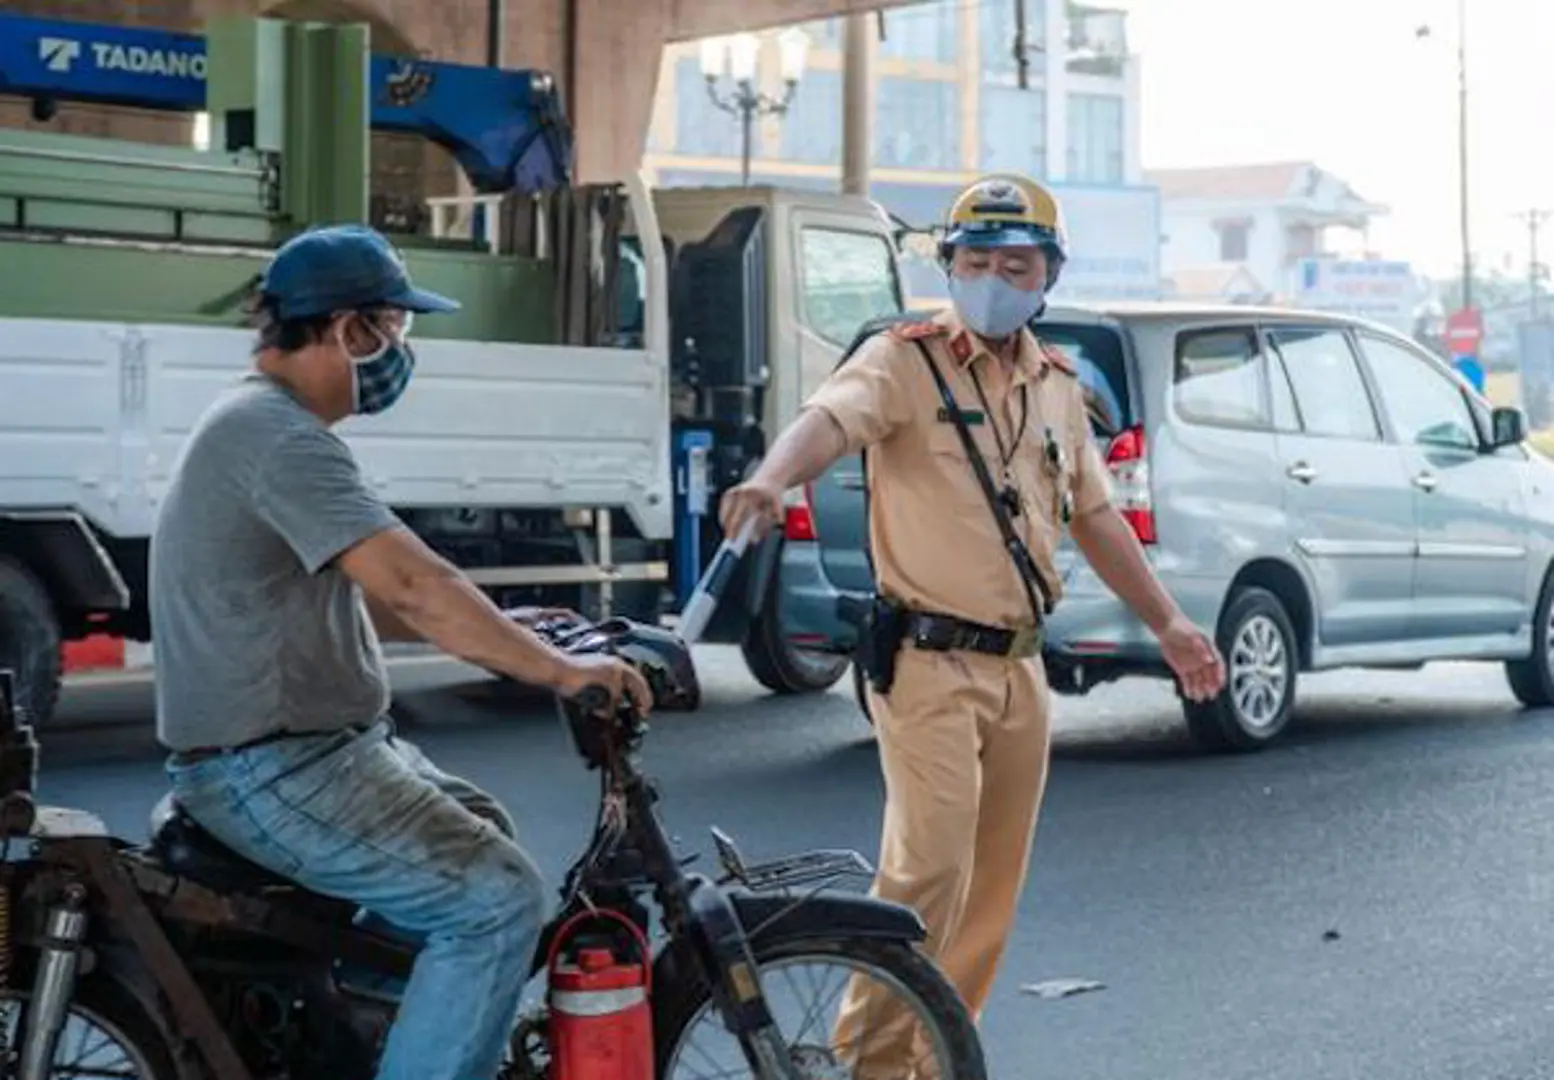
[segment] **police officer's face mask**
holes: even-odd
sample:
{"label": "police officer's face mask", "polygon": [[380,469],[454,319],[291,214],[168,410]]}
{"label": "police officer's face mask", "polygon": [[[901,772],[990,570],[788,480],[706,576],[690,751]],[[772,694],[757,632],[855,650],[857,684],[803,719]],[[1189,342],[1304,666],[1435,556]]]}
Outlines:
{"label": "police officer's face mask", "polygon": [[1031,289],[1020,288],[996,272],[988,271],[971,276],[952,275],[949,280],[949,292],[956,309],[964,323],[977,334],[990,339],[999,339],[1015,333],[1041,311],[1044,303],[1044,290],[1040,284]]}

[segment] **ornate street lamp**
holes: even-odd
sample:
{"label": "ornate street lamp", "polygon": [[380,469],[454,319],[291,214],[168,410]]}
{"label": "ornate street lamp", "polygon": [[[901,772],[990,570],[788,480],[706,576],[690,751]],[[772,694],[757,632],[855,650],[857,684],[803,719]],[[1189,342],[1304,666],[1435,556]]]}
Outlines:
{"label": "ornate street lamp", "polygon": [[[799,28],[789,28],[779,35],[780,68],[785,90],[780,98],[772,98],[757,89],[756,81],[759,41],[754,35],[746,33],[706,39],[701,44],[701,66],[710,98],[718,108],[739,118],[742,126],[742,183],[748,187],[750,176],[753,124],[757,115],[785,115],[805,71],[809,42],[808,36]],[[726,96],[720,95],[718,83],[726,73],[734,82],[733,92]]]}

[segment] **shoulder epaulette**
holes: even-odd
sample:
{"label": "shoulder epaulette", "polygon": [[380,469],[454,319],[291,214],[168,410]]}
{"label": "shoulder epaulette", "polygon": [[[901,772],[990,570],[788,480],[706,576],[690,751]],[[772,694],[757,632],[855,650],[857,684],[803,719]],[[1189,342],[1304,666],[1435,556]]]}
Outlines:
{"label": "shoulder epaulette", "polygon": [[901,341],[914,341],[942,335],[946,333],[946,327],[932,321],[910,322],[894,324],[887,330],[890,336]]}
{"label": "shoulder epaulette", "polygon": [[1071,376],[1077,376],[1077,369],[1067,355],[1052,345],[1044,341],[1038,341],[1038,347],[1046,363]]}

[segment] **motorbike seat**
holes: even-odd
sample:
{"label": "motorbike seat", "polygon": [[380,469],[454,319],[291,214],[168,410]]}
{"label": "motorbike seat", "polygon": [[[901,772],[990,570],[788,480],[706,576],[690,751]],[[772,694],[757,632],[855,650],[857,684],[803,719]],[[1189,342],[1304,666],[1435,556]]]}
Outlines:
{"label": "motorbike seat", "polygon": [[171,873],[223,893],[254,892],[264,888],[281,887],[299,888],[294,882],[254,863],[233,851],[199,825],[169,793],[158,802],[152,811],[150,826],[150,850],[164,869]]}

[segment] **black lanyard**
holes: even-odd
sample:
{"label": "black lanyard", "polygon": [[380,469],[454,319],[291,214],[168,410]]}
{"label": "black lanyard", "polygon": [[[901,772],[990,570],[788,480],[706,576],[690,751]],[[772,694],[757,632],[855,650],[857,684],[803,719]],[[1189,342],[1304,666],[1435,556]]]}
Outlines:
{"label": "black lanyard", "polygon": [[1019,424],[1014,435],[1013,444],[1006,449],[999,427],[998,419],[990,405],[973,366],[969,366],[968,369],[978,396],[991,426],[999,451],[1002,465],[1007,468],[1010,464],[1023,438],[1028,420],[1028,385],[1023,383],[1019,386],[1021,407]]}

